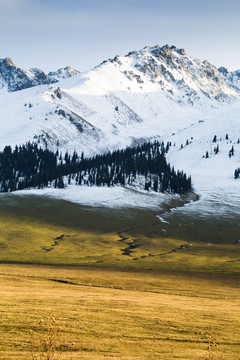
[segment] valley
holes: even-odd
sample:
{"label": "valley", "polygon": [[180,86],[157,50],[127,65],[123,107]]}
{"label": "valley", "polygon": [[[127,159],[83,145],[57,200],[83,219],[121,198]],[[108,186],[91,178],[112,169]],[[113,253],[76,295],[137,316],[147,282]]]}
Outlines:
{"label": "valley", "polygon": [[[131,193],[132,189],[108,193],[108,199],[102,188],[81,187],[84,205],[79,203],[81,199],[81,190],[75,202],[62,200],[63,194],[54,196],[54,191],[27,191],[1,195],[0,210],[0,248],[1,252],[0,275],[1,342],[0,347],[0,360],[40,359],[46,355],[45,349],[51,335],[50,328],[55,329],[52,356],[60,360],[81,359],[182,359],[203,359],[209,358],[238,359],[239,350],[239,307],[240,303],[239,290],[239,218],[235,207],[222,207],[211,198],[198,199],[191,194],[182,199],[178,196],[169,197],[162,194]],[[66,191],[66,197],[72,197],[77,188],[71,187],[55,191]],[[91,206],[87,205],[91,198],[86,192],[93,192]],[[60,325],[62,334],[59,338],[57,330]]]}
{"label": "valley", "polygon": [[[67,67],[47,74],[38,69],[21,70],[8,58],[0,60],[0,150],[7,149],[1,155],[0,232],[0,360],[81,359],[166,359],[221,359],[238,360],[240,351],[239,320],[240,224],[239,220],[240,206],[239,178],[235,175],[240,166],[240,74],[191,57],[182,49],[166,45],[161,47],[157,45],[109,59],[84,74]],[[154,163],[154,150],[135,152],[132,148],[132,157],[115,160],[126,147],[149,148],[154,144],[157,157]],[[66,163],[71,168],[76,150],[83,164],[68,173]],[[175,173],[188,180],[188,186],[176,186]],[[159,152],[156,145],[161,146],[165,167],[160,171]],[[109,163],[99,162],[100,154],[103,158],[113,158]],[[167,168],[169,186],[163,186]],[[151,173],[149,169],[157,164],[157,171]],[[51,348],[48,341],[52,337],[55,345]],[[146,160],[152,165],[143,169]],[[84,166],[82,151],[87,159]]]}
{"label": "valley", "polygon": [[[115,209],[107,207],[89,207],[47,197],[28,195],[1,195],[0,213],[1,217],[1,233],[0,237],[1,255],[1,263],[17,263],[86,266],[137,270],[178,271],[189,271],[223,273],[238,273],[240,264],[239,259],[239,220],[237,214],[220,215],[214,210],[211,214],[202,212],[201,200],[170,210],[171,203],[162,204],[162,209],[136,208],[119,207]],[[184,205],[175,199],[171,205]],[[213,209],[217,208],[214,203]]]}

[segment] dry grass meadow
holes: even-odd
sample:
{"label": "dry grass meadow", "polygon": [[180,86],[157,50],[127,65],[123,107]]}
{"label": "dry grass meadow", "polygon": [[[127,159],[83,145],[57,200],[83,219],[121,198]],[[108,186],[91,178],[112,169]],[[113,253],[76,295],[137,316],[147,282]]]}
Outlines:
{"label": "dry grass meadow", "polygon": [[[162,225],[151,211],[135,210],[125,211],[83,208],[70,203],[42,198],[9,196],[1,197],[0,209],[0,360],[6,360],[117,359],[128,360],[133,359],[164,360],[179,359],[219,359],[240,360],[240,287],[239,274],[240,266],[238,245],[234,244],[237,234],[235,226],[225,231],[222,223],[210,229],[213,245],[209,247],[206,226],[201,238],[201,224],[195,223],[197,231],[192,227],[169,225],[166,234],[162,232]],[[194,245],[188,246],[190,240]]]}
{"label": "dry grass meadow", "polygon": [[0,311],[1,321],[0,330],[1,334],[0,359],[48,359],[40,356],[43,349],[39,347],[33,348],[31,330],[35,333],[37,341],[45,336],[40,321],[54,317],[62,330],[63,336],[59,338],[59,343],[51,359],[164,359],[240,359],[240,286],[237,276],[232,275],[188,274],[179,274],[151,272],[135,272],[95,269],[85,269],[65,267],[22,265],[0,265]]}

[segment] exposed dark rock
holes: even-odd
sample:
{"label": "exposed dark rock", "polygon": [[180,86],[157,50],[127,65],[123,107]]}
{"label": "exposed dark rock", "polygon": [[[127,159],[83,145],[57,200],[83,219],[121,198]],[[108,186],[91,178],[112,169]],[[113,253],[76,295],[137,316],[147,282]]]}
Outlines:
{"label": "exposed dark rock", "polygon": [[59,99],[63,98],[62,97],[61,91],[59,87],[58,87],[56,91],[56,94]]}

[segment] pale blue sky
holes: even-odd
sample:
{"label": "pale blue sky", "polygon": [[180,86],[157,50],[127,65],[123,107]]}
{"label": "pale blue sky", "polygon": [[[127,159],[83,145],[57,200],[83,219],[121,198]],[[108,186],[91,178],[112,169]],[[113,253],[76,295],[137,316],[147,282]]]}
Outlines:
{"label": "pale blue sky", "polygon": [[147,45],[152,46],[157,44],[161,46],[166,44],[173,45],[185,49],[188,54],[202,60],[206,59],[218,67],[222,65],[231,70],[240,69],[240,48],[239,44],[240,30],[240,0],[148,0],[144,1],[140,0],[0,0],[0,58],[11,57],[15,64],[25,69],[32,67],[38,67],[46,71],[52,70],[68,65],[81,71],[87,70],[103,61],[116,55],[124,55],[132,50],[138,50]]}

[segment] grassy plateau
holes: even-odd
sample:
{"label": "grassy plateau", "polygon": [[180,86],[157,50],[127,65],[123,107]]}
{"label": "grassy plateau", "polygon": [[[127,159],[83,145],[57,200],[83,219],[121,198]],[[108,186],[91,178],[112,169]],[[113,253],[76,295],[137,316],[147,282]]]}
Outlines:
{"label": "grassy plateau", "polygon": [[240,267],[238,241],[238,221],[226,225],[223,219],[214,219],[209,223],[200,219],[180,219],[174,213],[169,224],[160,222],[153,211],[137,209],[119,209],[89,208],[63,201],[41,197],[4,195],[0,200],[0,359],[137,359],[240,359],[240,288],[239,273]]}

